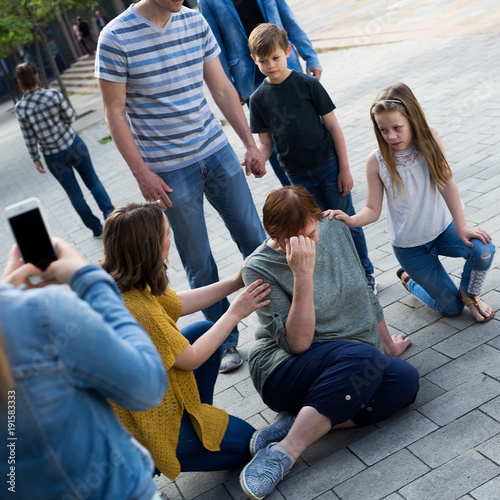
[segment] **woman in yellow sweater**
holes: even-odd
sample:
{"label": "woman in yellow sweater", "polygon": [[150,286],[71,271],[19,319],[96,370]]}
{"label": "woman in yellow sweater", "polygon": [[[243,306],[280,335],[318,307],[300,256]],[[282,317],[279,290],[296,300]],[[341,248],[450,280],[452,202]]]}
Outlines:
{"label": "woman in yellow sweater", "polygon": [[213,392],[221,357],[220,346],[240,320],[270,302],[266,297],[270,291],[269,285],[258,279],[236,297],[227,311],[215,324],[207,321],[196,322],[180,331],[175,323],[179,317],[205,308],[243,287],[240,270],[231,278],[200,288],[177,293],[169,288],[165,264],[170,246],[170,228],[165,216],[157,202],[130,203],[115,210],[106,221],[103,235],[104,253],[101,265],[115,280],[123,295],[125,305],[148,333],[162,357],[169,381],[168,391],[160,404],[151,410],[136,412],[114,405],[114,409],[121,421],[134,437],[150,451],[158,469],[173,481],[181,471],[198,471],[221,470],[244,465],[249,459],[249,441],[255,429],[246,422],[212,406]]}

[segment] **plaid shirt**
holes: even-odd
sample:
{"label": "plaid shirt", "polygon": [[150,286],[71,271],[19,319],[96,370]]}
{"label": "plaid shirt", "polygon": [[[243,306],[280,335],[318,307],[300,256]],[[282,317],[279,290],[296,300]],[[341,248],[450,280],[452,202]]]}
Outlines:
{"label": "plaid shirt", "polygon": [[70,125],[75,119],[75,113],[63,96],[58,90],[38,88],[25,94],[21,100],[14,106],[31,160],[36,161],[40,159],[38,148],[39,146],[42,153],[49,155],[58,153],[68,148],[74,141],[76,134]]}

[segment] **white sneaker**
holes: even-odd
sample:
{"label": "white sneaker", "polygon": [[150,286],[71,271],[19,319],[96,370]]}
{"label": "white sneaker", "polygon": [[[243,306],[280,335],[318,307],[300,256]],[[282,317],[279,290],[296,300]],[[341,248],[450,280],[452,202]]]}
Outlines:
{"label": "white sneaker", "polygon": [[236,348],[237,347],[229,347],[224,349],[223,353],[220,367],[219,372],[222,373],[227,373],[235,370],[239,368],[243,364],[243,360],[240,356]]}

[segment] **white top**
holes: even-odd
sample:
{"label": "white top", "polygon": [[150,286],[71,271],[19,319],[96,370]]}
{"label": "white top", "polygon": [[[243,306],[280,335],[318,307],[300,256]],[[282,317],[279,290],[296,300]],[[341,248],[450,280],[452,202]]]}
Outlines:
{"label": "white top", "polygon": [[404,248],[422,245],[435,239],[446,229],[453,219],[451,214],[436,184],[431,177],[425,156],[414,146],[404,151],[395,153],[397,165],[397,170],[404,184],[404,197],[397,186],[395,190],[397,194],[394,198],[391,182],[387,167],[378,148],[375,153],[379,166],[379,175],[384,185],[385,189],[388,207],[388,220],[389,240],[393,246]]}
{"label": "white top", "polygon": [[133,5],[107,25],[100,34],[95,67],[95,76],[100,79],[126,84],[126,111],[136,144],[144,161],[151,170],[156,173],[175,170],[200,161],[218,151],[228,143],[220,122],[212,113],[203,95],[203,76],[204,64],[217,57],[220,50],[206,21],[197,11],[183,7],[178,13],[173,13],[165,26],[161,28],[142,16]]}

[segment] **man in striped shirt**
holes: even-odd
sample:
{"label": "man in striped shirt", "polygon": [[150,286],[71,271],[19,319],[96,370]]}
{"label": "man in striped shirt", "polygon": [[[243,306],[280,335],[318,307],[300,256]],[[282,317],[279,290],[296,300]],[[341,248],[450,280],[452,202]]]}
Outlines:
{"label": "man in striped shirt", "polygon": [[[195,288],[218,281],[218,271],[210,248],[203,210],[203,193],[220,214],[244,257],[248,256],[264,239],[265,235],[239,162],[226,137],[219,121],[211,112],[203,94],[204,80],[215,101],[244,144],[247,176],[253,171],[258,177],[265,173],[264,162],[251,134],[236,91],[226,76],[218,58],[220,50],[206,21],[198,12],[182,7],[182,0],[140,0],[108,24],[100,34],[95,73],[99,81],[107,123],[113,140],[130,168],[146,200],[160,200],[173,230],[176,244],[191,286]],[[221,371],[230,371],[240,366],[242,361],[236,350],[238,334],[236,329],[225,342]],[[229,302],[225,299],[204,311],[206,318],[215,322],[226,310]]]}

